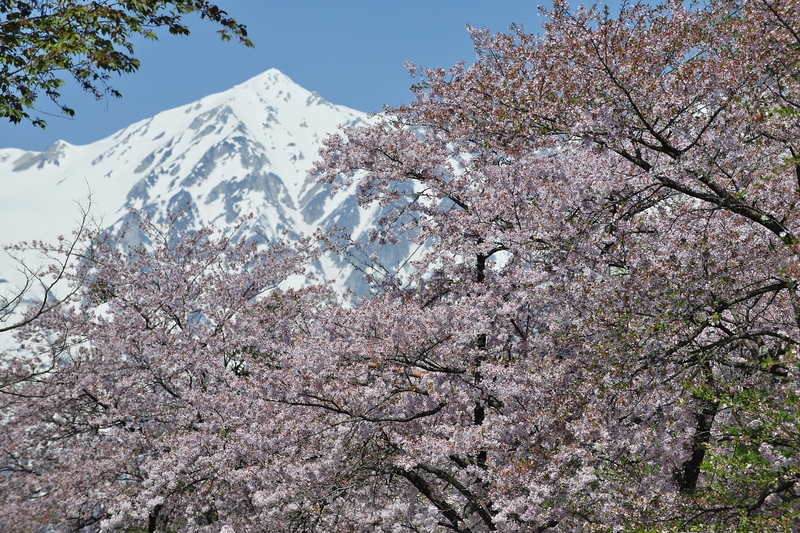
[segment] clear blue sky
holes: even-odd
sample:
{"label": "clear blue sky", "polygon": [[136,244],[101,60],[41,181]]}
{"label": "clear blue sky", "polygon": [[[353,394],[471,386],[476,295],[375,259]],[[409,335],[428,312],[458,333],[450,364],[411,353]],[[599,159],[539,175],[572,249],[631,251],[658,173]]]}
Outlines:
{"label": "clear blue sky", "polygon": [[[408,88],[412,82],[403,64],[407,61],[426,67],[449,67],[461,60],[474,60],[473,46],[464,25],[487,27],[495,31],[504,31],[513,23],[522,23],[528,31],[539,31],[538,3],[528,0],[407,0],[400,2],[376,0],[218,0],[217,4],[245,25],[257,48],[249,49],[237,43],[220,41],[215,32],[217,28],[208,22],[190,19],[191,36],[181,37],[164,34],[158,42],[141,41],[136,52],[142,63],[140,71],[118,78],[114,86],[123,93],[123,98],[98,101],[74,88],[65,91],[63,102],[77,110],[73,119],[40,115],[49,122],[45,131],[25,123],[15,125],[0,121],[0,148],[13,147],[41,151],[60,138],[74,144],[86,144],[103,138],[132,123],[168,109],[194,101],[208,94],[225,90],[274,66],[305,88],[318,92],[329,101],[363,111],[380,111],[384,104],[396,105],[412,100]],[[52,111],[46,100],[39,100],[39,109]]]}

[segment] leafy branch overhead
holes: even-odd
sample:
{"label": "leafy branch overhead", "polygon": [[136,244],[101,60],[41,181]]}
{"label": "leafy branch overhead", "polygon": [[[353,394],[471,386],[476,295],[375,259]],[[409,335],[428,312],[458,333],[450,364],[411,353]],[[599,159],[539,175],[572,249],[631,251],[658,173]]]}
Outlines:
{"label": "leafy branch overhead", "polygon": [[120,93],[110,84],[112,75],[133,72],[140,64],[134,53],[134,41],[137,36],[157,40],[159,29],[167,29],[171,34],[188,35],[191,31],[184,21],[187,15],[196,14],[220,25],[218,32],[223,40],[237,39],[246,46],[253,46],[247,35],[246,27],[239,23],[216,5],[206,0],[155,1],[135,0],[112,1],[54,0],[0,0],[0,117],[15,123],[30,119],[36,126],[45,127],[45,120],[32,118],[29,112],[43,94],[55,103],[66,116],[73,116],[75,111],[61,101],[61,89],[67,77],[71,77],[86,91],[98,98],[109,95],[119,97]]}

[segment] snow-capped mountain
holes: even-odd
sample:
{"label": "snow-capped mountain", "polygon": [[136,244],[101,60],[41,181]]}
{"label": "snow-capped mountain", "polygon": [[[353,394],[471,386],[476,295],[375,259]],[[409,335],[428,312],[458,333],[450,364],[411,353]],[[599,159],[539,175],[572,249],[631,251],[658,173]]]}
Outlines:
{"label": "snow-capped mountain", "polygon": [[[353,189],[333,196],[328,186],[315,183],[308,171],[324,138],[340,126],[366,123],[366,114],[327,102],[320,95],[307,91],[274,68],[229,90],[162,113],[129,126],[111,136],[88,145],[74,146],[61,140],[42,153],[0,148],[0,178],[3,192],[0,196],[0,244],[33,239],[52,240],[59,234],[68,234],[80,217],[80,208],[91,197],[91,215],[103,218],[102,226],[118,230],[129,216],[128,206],[158,217],[170,210],[186,209],[185,227],[191,228],[211,223],[221,228],[245,214],[253,213],[252,231],[269,239],[288,231],[289,235],[309,234],[317,228],[344,227],[357,235],[367,230],[377,214],[359,210]],[[328,256],[317,266],[323,279],[336,279],[340,287],[357,287],[360,275],[347,268],[344,261]],[[408,249],[385,250],[384,263],[391,264],[407,257]],[[0,280],[7,278],[2,271],[4,264],[0,263]]]}

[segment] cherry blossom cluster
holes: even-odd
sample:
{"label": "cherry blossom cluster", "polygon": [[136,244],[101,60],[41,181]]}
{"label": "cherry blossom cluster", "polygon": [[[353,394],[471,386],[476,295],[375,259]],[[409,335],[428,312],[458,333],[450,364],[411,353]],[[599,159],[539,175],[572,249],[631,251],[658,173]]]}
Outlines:
{"label": "cherry blossom cluster", "polygon": [[97,237],[86,244],[69,298],[18,330],[19,342],[36,357],[7,363],[17,369],[0,386],[2,397],[0,529],[25,525],[23,531],[179,531],[524,532],[799,531],[800,513],[800,74],[800,0],[727,0],[700,3],[624,4],[618,13],[601,5],[575,9],[556,1],[541,35],[471,29],[479,60],[447,70],[414,68],[416,102],[382,114],[372,125],[344,130],[329,138],[313,171],[335,188],[357,180],[361,205],[382,204],[385,214],[369,237],[373,244],[408,239],[420,245],[407,270],[372,275],[374,292],[343,306],[321,280],[290,290],[284,282],[318,257],[318,242],[258,244],[234,238],[238,230],[184,233],[141,220],[151,246],[126,249]]}

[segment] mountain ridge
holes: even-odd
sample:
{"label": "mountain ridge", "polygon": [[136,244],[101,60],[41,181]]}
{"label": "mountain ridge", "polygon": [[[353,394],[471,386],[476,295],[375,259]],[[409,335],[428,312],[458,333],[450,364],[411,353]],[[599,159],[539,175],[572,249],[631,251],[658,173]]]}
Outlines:
{"label": "mountain ridge", "polygon": [[[91,197],[92,213],[101,219],[100,226],[118,234],[131,220],[129,208],[162,221],[168,211],[185,210],[182,229],[193,229],[211,224],[225,227],[244,215],[252,214],[251,233],[270,239],[308,235],[320,228],[344,227],[356,235],[368,230],[378,213],[357,207],[355,183],[333,197],[330,186],[318,183],[308,172],[325,137],[341,127],[368,123],[367,114],[328,102],[320,95],[302,88],[278,70],[271,69],[229,89],[141,120],[103,139],[81,146],[60,140],[41,152],[0,148],[0,175],[6,192],[0,199],[0,209],[7,223],[0,225],[0,244],[26,240],[51,240],[75,227],[80,210],[76,205]],[[329,257],[316,264],[316,274],[326,280],[338,276],[340,288],[365,287],[352,268],[341,278],[346,266],[341,259]],[[387,253],[398,262],[407,250]],[[10,267],[0,262],[0,279]]]}

